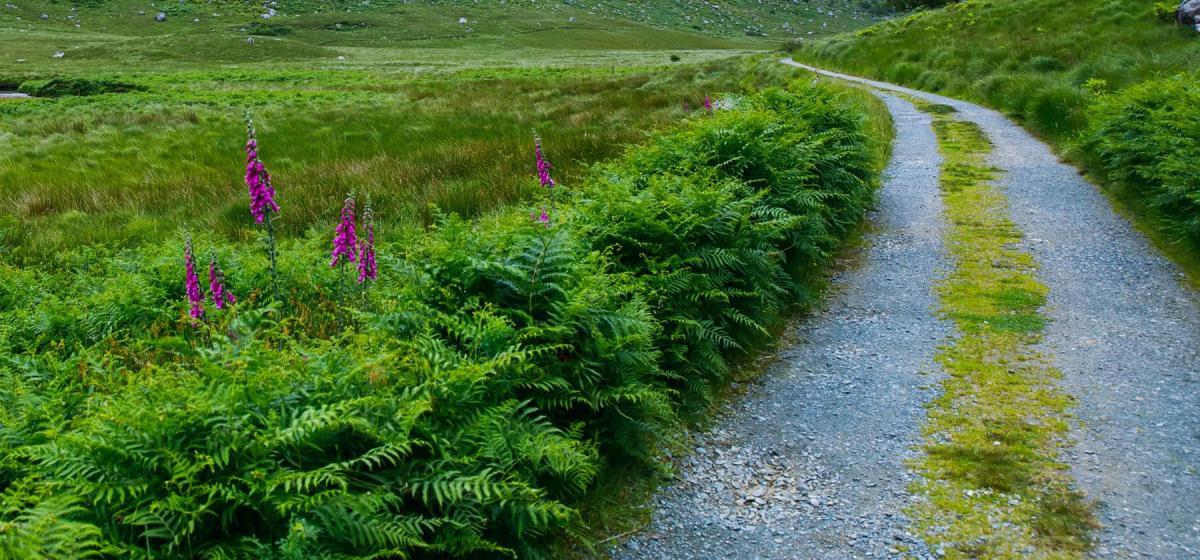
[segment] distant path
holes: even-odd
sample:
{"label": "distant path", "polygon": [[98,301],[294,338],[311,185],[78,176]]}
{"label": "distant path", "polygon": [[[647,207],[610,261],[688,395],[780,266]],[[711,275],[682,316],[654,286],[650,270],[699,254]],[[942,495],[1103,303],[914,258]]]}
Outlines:
{"label": "distant path", "polygon": [[954,99],[783,61],[824,75],[903,93],[957,108],[959,118],[977,123],[995,145],[990,162],[1005,172],[998,184],[1009,198],[1012,219],[1026,235],[1025,247],[1041,265],[1039,276],[1050,290],[1046,313],[1052,322],[1046,329],[1043,350],[1064,374],[1063,388],[1079,402],[1074,412],[1084,425],[1073,434],[1077,444],[1068,460],[1083,491],[1102,505],[1098,513],[1104,525],[1095,554],[1100,558],[1200,558],[1200,297],[1179,283],[1180,272],[1113,210],[1098,189],[1057,158],[1047,146],[997,112]]}
{"label": "distant path", "polygon": [[614,557],[625,559],[806,559],[893,558],[906,548],[918,558],[931,558],[923,544],[907,533],[908,523],[901,512],[911,499],[906,489],[911,476],[903,463],[919,440],[925,405],[939,379],[932,359],[937,345],[949,335],[949,327],[934,317],[937,301],[932,287],[945,267],[938,179],[940,159],[929,117],[897,97],[883,96],[897,123],[897,143],[880,199],[862,266],[842,272],[833,282],[835,291],[825,309],[798,328],[796,344],[781,351],[779,360],[752,394],[698,442],[695,454],[680,465],[680,479],[657,498],[652,526],[617,550]]}

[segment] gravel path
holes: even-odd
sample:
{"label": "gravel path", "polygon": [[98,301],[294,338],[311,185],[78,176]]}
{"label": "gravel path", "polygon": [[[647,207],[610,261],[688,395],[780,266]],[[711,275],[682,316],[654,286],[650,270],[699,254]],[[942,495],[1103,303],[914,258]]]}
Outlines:
{"label": "gravel path", "polygon": [[652,526],[614,551],[617,559],[757,558],[796,559],[895,558],[905,549],[915,558],[933,557],[910,533],[901,510],[912,500],[905,488],[913,476],[903,464],[919,441],[924,407],[938,381],[932,356],[951,328],[934,317],[937,301],[932,288],[945,267],[938,181],[940,158],[929,118],[899,98],[882,95],[898,125],[896,147],[872,222],[877,223],[861,266],[839,273],[828,306],[798,327],[796,344],[780,352],[780,358],[751,394],[697,441],[695,452],[679,464],[680,477],[656,498]]}
{"label": "gravel path", "polygon": [[878,89],[897,91],[957,108],[960,118],[976,122],[996,146],[989,162],[1006,172],[998,184],[1008,195],[1013,222],[1026,234],[1025,247],[1041,265],[1039,277],[1050,289],[1046,313],[1051,320],[1042,349],[1063,373],[1063,388],[1077,399],[1076,415],[1083,423],[1073,434],[1076,444],[1068,459],[1082,490],[1100,504],[1097,558],[1200,558],[1200,297],[1179,283],[1180,272],[1122,218],[1115,214],[1103,196],[1071,167],[1060,162],[1047,146],[999,114],[977,105],[896,86],[808,68],[825,75],[860,82]]}

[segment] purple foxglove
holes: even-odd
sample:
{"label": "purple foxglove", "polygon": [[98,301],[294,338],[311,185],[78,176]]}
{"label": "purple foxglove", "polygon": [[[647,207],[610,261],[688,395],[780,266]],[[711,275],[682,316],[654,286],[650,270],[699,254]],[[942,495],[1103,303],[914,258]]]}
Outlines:
{"label": "purple foxglove", "polygon": [[341,214],[341,220],[335,231],[335,235],[332,242],[333,246],[330,266],[335,267],[344,261],[355,262],[355,249],[357,239],[355,229],[355,203],[353,197],[346,197]]}
{"label": "purple foxglove", "polygon": [[210,260],[209,273],[210,291],[214,305],[219,310],[224,309],[226,305],[231,305],[236,302],[236,297],[225,288],[224,275],[214,256]]}
{"label": "purple foxglove", "polygon": [[194,319],[201,319],[204,315],[203,301],[204,299],[199,280],[196,273],[195,262],[190,237],[185,242],[185,261],[186,277],[185,286],[188,300],[190,304],[189,315]]}
{"label": "purple foxglove", "polygon": [[539,137],[535,135],[535,152],[538,176],[542,186],[548,188],[552,188],[556,185],[549,173],[551,166],[545,157]]}
{"label": "purple foxglove", "polygon": [[368,205],[363,215],[363,220],[366,231],[366,236],[360,239],[358,267],[358,281],[360,284],[368,280],[377,280],[377,269],[375,260],[374,231],[373,213]]}
{"label": "purple foxglove", "polygon": [[252,121],[248,121],[248,138],[246,146],[247,162],[245,181],[247,186],[250,200],[250,210],[255,219],[256,223],[262,223],[267,211],[278,213],[279,208],[275,201],[275,191],[271,182],[270,176],[258,156],[257,148],[258,146]]}

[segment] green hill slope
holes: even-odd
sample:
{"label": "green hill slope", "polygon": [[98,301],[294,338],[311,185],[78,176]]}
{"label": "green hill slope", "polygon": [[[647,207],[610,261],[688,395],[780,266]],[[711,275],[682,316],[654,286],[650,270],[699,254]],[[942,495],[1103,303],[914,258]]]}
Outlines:
{"label": "green hill slope", "polygon": [[1173,23],[1172,4],[1145,0],[972,0],[886,22],[805,46],[795,57],[822,66],[978,101],[1007,112],[1055,143],[1069,158],[1108,178],[1118,199],[1143,218],[1143,224],[1191,268],[1200,272],[1200,169],[1194,164],[1200,157],[1200,113],[1194,110],[1200,85],[1195,62],[1200,59],[1200,33]]}
{"label": "green hill slope", "polygon": [[[425,55],[412,54],[409,49],[483,50],[492,54],[514,49],[550,49],[575,51],[737,49],[773,47],[789,37],[826,35],[867,25],[873,21],[853,0],[813,0],[805,3],[739,1],[716,4],[689,2],[601,2],[584,7],[573,2],[511,3],[500,1],[470,2],[377,0],[348,2],[284,1],[264,3],[229,1],[155,4],[138,0],[93,0],[85,2],[29,2],[0,5],[0,73],[115,69],[126,70],[263,62],[292,64],[335,61],[360,62],[427,60]],[[160,9],[166,20],[155,21]]]}

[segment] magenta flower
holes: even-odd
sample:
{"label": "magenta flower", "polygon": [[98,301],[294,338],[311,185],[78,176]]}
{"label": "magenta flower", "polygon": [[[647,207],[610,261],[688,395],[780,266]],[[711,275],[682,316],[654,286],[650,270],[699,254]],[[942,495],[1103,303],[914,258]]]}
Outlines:
{"label": "magenta flower", "polygon": [[203,296],[195,268],[195,262],[190,237],[185,242],[185,257],[186,279],[185,284],[187,296],[190,304],[190,308],[189,315],[194,319],[200,319],[204,317]]}
{"label": "magenta flower", "polygon": [[706,111],[711,113],[713,111],[714,107],[711,97],[706,94],[703,103],[704,108]]}
{"label": "magenta flower", "polygon": [[542,186],[548,188],[552,188],[556,185],[549,173],[551,166],[545,158],[541,144],[540,138],[535,133],[535,152],[538,176]]}
{"label": "magenta flower", "polygon": [[224,284],[224,275],[217,262],[215,256],[210,259],[209,273],[210,289],[213,302],[215,306],[218,310],[224,309],[225,305],[233,305],[236,301],[236,297],[230,292],[226,288]]}
{"label": "magenta flower", "polygon": [[333,239],[333,249],[331,253],[332,260],[330,266],[335,267],[344,261],[355,262],[355,248],[357,241],[355,229],[355,199],[351,196],[345,199],[341,215],[341,221],[335,231],[335,235]]}
{"label": "magenta flower", "polygon": [[682,104],[683,108],[684,113],[690,113],[691,111],[690,105],[688,101],[684,100]]}
{"label": "magenta flower", "polygon": [[250,210],[255,219],[256,223],[262,223],[265,215],[268,211],[276,213],[280,210],[274,199],[275,193],[270,176],[258,156],[257,150],[258,146],[252,121],[248,117],[247,121],[248,131],[248,139],[246,146],[247,162],[245,179],[250,200]]}
{"label": "magenta flower", "polygon": [[359,273],[358,280],[360,284],[368,280],[377,280],[377,270],[375,258],[373,213],[369,205],[368,205],[363,214],[363,222],[366,229],[366,236],[360,240],[359,251],[358,269]]}

